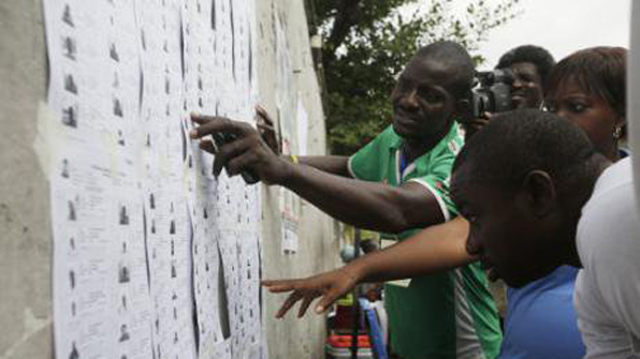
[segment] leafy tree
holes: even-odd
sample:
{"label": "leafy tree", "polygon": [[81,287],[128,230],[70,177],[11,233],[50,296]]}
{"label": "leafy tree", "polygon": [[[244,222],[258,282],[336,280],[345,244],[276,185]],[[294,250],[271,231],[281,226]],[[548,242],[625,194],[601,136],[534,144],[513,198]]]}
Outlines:
{"label": "leafy tree", "polygon": [[[457,16],[452,9],[452,0],[418,1],[414,0],[308,0],[311,9],[310,32],[321,35],[324,40],[321,56],[325,78],[327,125],[331,151],[335,154],[350,154],[365,144],[390,123],[392,110],[388,97],[394,87],[396,78],[417,48],[422,45],[441,39],[449,39],[462,43],[473,55],[490,30],[504,24],[518,15],[518,0],[503,0],[495,5],[487,4],[487,0],[471,0],[467,3],[465,16]],[[403,15],[412,5],[416,10],[409,16]],[[475,55],[476,63],[481,63],[483,58]]]}

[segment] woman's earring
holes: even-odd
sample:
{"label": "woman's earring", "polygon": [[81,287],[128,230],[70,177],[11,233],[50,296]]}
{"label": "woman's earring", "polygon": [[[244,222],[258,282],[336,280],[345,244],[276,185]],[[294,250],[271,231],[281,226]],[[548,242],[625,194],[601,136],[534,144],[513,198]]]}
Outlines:
{"label": "woman's earring", "polygon": [[622,126],[615,126],[613,133],[613,138],[616,140],[620,139],[622,134]]}

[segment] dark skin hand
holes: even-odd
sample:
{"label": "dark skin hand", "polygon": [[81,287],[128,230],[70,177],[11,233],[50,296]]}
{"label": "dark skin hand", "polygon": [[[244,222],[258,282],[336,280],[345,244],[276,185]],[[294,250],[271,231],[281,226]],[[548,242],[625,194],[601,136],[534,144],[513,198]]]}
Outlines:
{"label": "dark skin hand", "polygon": [[315,299],[321,297],[315,308],[316,313],[322,313],[339,298],[348,293],[359,283],[385,281],[431,274],[468,264],[478,259],[466,251],[466,244],[469,231],[469,224],[464,218],[458,217],[453,220],[443,224],[432,226],[409,238],[381,251],[371,253],[357,259],[345,266],[338,269],[303,279],[285,280],[266,280],[261,283],[272,293],[292,292],[285,301],[277,313],[276,318],[282,318],[298,301],[302,301],[298,313],[298,317],[302,317]]}
{"label": "dark skin hand", "polygon": [[234,176],[245,170],[254,171],[264,183],[281,185],[293,191],[325,212],[338,220],[366,229],[396,233],[413,228],[420,228],[444,221],[444,217],[436,199],[428,190],[418,183],[410,182],[395,187],[384,184],[357,180],[334,175],[303,164],[296,165],[276,155],[262,138],[259,132],[248,124],[219,117],[192,115],[192,120],[200,126],[190,132],[192,139],[200,139],[216,132],[230,133],[238,136],[237,140],[221,147],[217,152],[210,141],[203,140],[200,145],[203,150],[216,154],[213,167],[214,175],[219,175],[224,166],[230,176]]}
{"label": "dark skin hand", "polygon": [[[299,163],[311,166],[320,170],[344,177],[351,177],[348,168],[348,156],[305,156],[298,157]],[[278,138],[273,121],[267,111],[259,105],[256,106],[257,123],[257,127],[263,139],[267,144],[276,154],[281,155],[282,151],[281,141]],[[289,159],[286,155],[282,158]]]}
{"label": "dark skin hand", "polygon": [[264,108],[257,104],[255,108],[256,112],[256,124],[259,132],[262,138],[273,151],[275,153],[279,156],[282,152],[281,142],[278,137],[275,129],[274,122],[270,116]]}

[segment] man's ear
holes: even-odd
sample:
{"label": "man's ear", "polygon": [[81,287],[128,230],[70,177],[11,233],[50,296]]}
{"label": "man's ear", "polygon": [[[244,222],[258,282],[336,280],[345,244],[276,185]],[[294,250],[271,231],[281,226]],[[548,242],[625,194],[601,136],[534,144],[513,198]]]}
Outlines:
{"label": "man's ear", "polygon": [[554,181],[547,172],[540,170],[535,170],[528,173],[525,177],[522,184],[522,189],[527,207],[536,217],[540,218],[545,216],[552,212],[556,206],[557,194]]}

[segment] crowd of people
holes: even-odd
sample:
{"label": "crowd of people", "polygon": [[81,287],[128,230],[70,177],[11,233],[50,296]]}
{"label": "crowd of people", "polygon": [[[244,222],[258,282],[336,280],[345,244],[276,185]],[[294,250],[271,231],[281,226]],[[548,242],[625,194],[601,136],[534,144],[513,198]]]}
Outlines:
{"label": "crowd of people", "polygon": [[[303,316],[316,298],[315,311],[321,313],[360,283],[385,281],[384,299],[388,317],[392,357],[407,359],[453,358],[640,358],[640,311],[633,308],[640,298],[640,229],[628,154],[621,145],[626,133],[626,48],[598,47],[580,50],[556,63],[551,54],[540,46],[524,45],[504,53],[496,67],[510,72],[512,110],[474,116],[474,86],[476,71],[472,59],[460,44],[443,40],[420,48],[403,70],[390,97],[393,110],[392,124],[352,156],[280,156],[263,133],[247,124],[223,118],[195,115],[191,118],[199,125],[191,134],[205,150],[215,153],[214,171],[236,175],[249,169],[267,184],[287,187],[337,220],[380,233],[384,249],[367,254],[338,269],[303,279],[266,280],[262,284],[271,292],[290,292],[276,316],[281,317],[299,302],[298,316]],[[502,327],[486,279],[502,279],[508,286],[506,315]],[[239,139],[216,149],[207,139],[214,132],[234,133]],[[410,282],[391,281],[411,277]]]}

